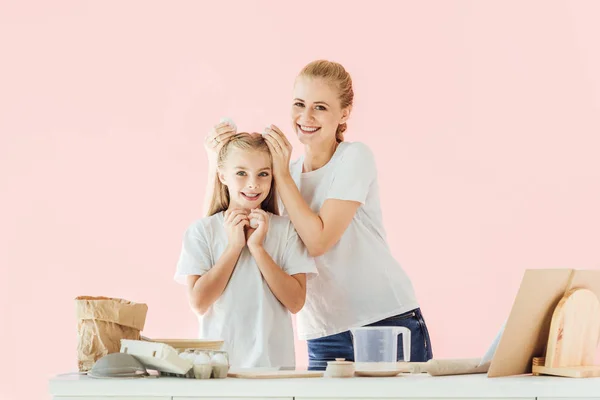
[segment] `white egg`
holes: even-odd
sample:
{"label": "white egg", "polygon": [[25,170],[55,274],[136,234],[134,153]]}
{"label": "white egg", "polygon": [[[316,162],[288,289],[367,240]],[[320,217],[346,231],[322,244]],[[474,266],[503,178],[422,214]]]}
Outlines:
{"label": "white egg", "polygon": [[258,228],[258,219],[254,218],[251,218],[250,221],[250,227],[254,229]]}
{"label": "white egg", "polygon": [[219,365],[227,365],[228,363],[226,356],[222,353],[214,353],[211,360],[212,364]]}
{"label": "white egg", "polygon": [[233,128],[237,130],[237,127],[235,123],[231,118],[227,117],[223,117],[222,119],[221,117],[220,123],[227,122]]}
{"label": "white egg", "polygon": [[196,354],[195,353],[195,357],[194,364],[210,364],[211,360],[210,356],[204,352],[200,352]]}

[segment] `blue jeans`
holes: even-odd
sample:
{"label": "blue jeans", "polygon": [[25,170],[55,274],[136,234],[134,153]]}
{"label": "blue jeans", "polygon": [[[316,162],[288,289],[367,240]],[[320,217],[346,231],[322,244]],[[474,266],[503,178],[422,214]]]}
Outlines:
{"label": "blue jeans", "polygon": [[[411,332],[411,351],[410,362],[425,362],[433,357],[431,342],[428,330],[419,307],[406,313],[390,317],[366,326],[400,326],[409,328]],[[325,370],[327,365],[327,361],[332,361],[338,358],[344,358],[348,361],[354,361],[353,337],[350,331],[346,331],[341,333],[320,338],[308,340],[309,370]],[[402,360],[403,356],[402,335],[399,335],[398,344],[398,360]]]}

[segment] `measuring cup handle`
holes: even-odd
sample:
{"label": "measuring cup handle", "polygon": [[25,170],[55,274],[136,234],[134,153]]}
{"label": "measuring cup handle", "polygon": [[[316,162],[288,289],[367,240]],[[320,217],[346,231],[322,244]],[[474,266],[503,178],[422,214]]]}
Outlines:
{"label": "measuring cup handle", "polygon": [[410,361],[411,349],[411,332],[409,328],[405,327],[396,327],[396,333],[397,335],[401,333],[402,334],[403,348],[403,361],[408,362]]}

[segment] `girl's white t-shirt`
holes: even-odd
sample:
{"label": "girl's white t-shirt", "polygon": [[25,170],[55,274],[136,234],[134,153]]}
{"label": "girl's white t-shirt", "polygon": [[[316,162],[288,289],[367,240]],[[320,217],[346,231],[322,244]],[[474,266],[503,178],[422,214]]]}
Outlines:
{"label": "girl's white t-shirt", "polygon": [[[245,247],[240,256],[225,290],[205,314],[199,317],[199,339],[222,339],[232,367],[295,367],[294,338],[291,315],[270,290],[249,250]],[[187,275],[201,275],[209,271],[219,259],[227,246],[228,240],[224,224],[224,212],[194,221],[185,233],[175,276],[175,280],[185,285]],[[313,258],[309,256],[307,251],[288,218],[270,214],[269,227],[264,243],[264,248],[277,264],[289,275],[308,273],[307,279],[317,272]]]}
{"label": "girl's white t-shirt", "polygon": [[[326,199],[352,200],[361,203],[353,219],[339,241],[323,255],[315,258],[319,274],[307,284],[307,299],[304,307],[297,315],[298,336],[302,339],[314,339],[343,332],[355,327],[363,326],[419,307],[411,281],[405,272],[392,255],[388,246],[382,218],[375,160],[371,151],[365,144],[358,142],[341,142],[330,161],[318,170],[302,173],[304,156],[290,163],[290,172],[304,199],[313,211],[318,213]],[[280,210],[284,210],[282,215],[288,215],[280,201]]]}

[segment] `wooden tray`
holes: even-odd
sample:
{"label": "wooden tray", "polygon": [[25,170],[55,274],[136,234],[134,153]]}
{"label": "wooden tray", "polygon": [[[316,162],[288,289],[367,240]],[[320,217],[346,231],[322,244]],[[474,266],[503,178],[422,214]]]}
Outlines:
{"label": "wooden tray", "polygon": [[214,350],[221,350],[224,342],[223,340],[214,340],[192,339],[154,339],[144,338],[143,340],[156,343],[163,343],[177,349],[187,349]]}
{"label": "wooden tray", "polygon": [[278,379],[301,378],[316,378],[325,376],[323,371],[286,370],[272,371],[262,371],[250,370],[248,371],[238,370],[236,371],[232,371],[228,373],[228,377],[234,378],[253,379]]}

